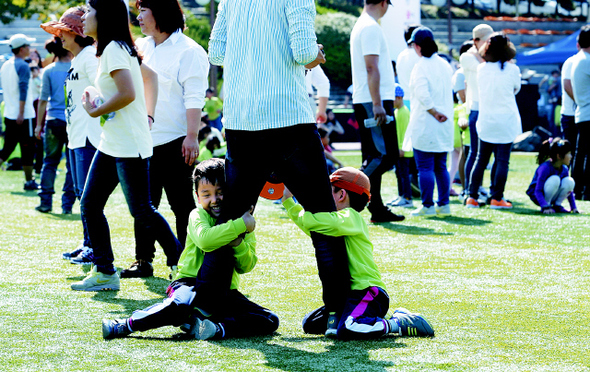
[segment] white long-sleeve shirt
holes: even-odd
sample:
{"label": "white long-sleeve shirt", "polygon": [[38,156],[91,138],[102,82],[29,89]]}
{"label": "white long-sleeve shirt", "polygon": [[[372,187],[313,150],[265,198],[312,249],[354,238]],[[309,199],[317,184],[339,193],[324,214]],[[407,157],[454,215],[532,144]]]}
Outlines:
{"label": "white long-sleeve shirt", "polygon": [[151,132],[154,146],[168,143],[187,134],[187,124],[186,109],[202,109],[205,103],[205,92],[208,87],[209,62],[205,50],[198,44],[178,30],[169,36],[164,42],[156,46],[152,37],[141,38],[136,41],[137,48],[143,53],[143,62],[158,74],[158,97],[154,121]]}
{"label": "white long-sleeve shirt", "polygon": [[404,91],[408,96],[404,99],[410,99],[409,95],[410,91],[409,86],[411,74],[413,68],[420,58],[412,47],[409,47],[401,52],[398,57],[396,63],[396,67],[398,80],[400,85]]}
{"label": "white long-sleeve shirt", "polygon": [[486,62],[479,66],[477,72],[477,77],[479,88],[479,113],[476,125],[479,138],[483,141],[491,143],[500,144],[512,143],[514,140],[522,131],[521,119],[516,102],[515,95],[520,89],[521,85],[520,70],[514,63],[504,63],[504,69],[500,69],[500,62]]}
{"label": "white long-sleeve shirt", "polygon": [[467,85],[466,90],[466,102],[469,110],[474,111],[479,111],[479,89],[477,75],[477,67],[481,64],[475,55],[470,52],[465,52],[460,57],[460,64],[463,69]]}
{"label": "white long-sleeve shirt", "polygon": [[314,28],[316,14],[314,0],[221,0],[215,24],[211,34],[209,46],[209,60],[213,65],[224,65],[224,127],[228,129],[252,131],[286,127],[304,123],[315,123],[314,116],[311,109],[305,82],[305,66],[316,59],[319,51]]}
{"label": "white long-sleeve shirt", "polygon": [[[413,69],[410,77],[411,109],[410,122],[406,134],[411,140],[412,148],[426,152],[447,152],[453,150],[453,138],[454,134],[453,119],[453,94],[451,80],[453,72],[451,66],[436,53],[430,57],[421,57]],[[426,111],[433,108],[448,118],[442,124]]]}

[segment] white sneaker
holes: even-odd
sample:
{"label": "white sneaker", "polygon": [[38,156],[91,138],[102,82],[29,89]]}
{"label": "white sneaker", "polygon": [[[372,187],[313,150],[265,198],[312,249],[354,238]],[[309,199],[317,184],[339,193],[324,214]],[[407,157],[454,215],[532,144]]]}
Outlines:
{"label": "white sneaker", "polygon": [[71,283],[71,290],[84,291],[90,291],[113,290],[120,290],[120,282],[119,277],[116,272],[111,275],[104,274],[97,271],[97,267],[93,265],[91,270],[86,278],[79,282]]}
{"label": "white sneaker", "polygon": [[414,208],[413,203],[414,202],[410,199],[407,199],[403,197],[400,197],[390,203],[389,205],[390,205],[393,207]]}
{"label": "white sneaker", "polygon": [[439,206],[435,207],[436,213],[437,215],[442,217],[451,215],[451,209],[449,204],[445,204],[447,205]]}
{"label": "white sneaker", "polygon": [[422,206],[421,208],[417,209],[409,214],[413,217],[422,217],[435,216],[437,215],[436,210],[434,205],[430,207],[426,207]]}

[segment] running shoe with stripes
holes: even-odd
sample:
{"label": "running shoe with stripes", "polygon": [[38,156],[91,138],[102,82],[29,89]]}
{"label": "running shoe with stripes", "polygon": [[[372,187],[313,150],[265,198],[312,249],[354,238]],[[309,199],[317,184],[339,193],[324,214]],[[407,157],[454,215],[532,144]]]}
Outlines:
{"label": "running shoe with stripes", "polygon": [[102,322],[102,326],[103,338],[106,339],[122,338],[132,333],[129,329],[128,324],[128,319],[118,319],[110,320],[104,319]]}
{"label": "running shoe with stripes", "polygon": [[76,282],[71,284],[71,289],[79,291],[91,291],[114,290],[120,290],[120,282],[119,277],[116,272],[110,275],[102,273],[98,271],[96,266],[93,265],[87,277],[80,282]]}
{"label": "running shoe with stripes", "polygon": [[399,308],[394,311],[392,319],[396,322],[399,328],[399,336],[422,337],[430,337],[434,336],[434,330],[423,316],[419,314],[409,312],[407,309]]}
{"label": "running shoe with stripes", "polygon": [[78,256],[86,247],[82,243],[75,249],[71,252],[66,252],[62,254],[62,258],[66,260],[70,260],[73,258]]}
{"label": "running shoe with stripes", "polygon": [[330,312],[328,318],[327,324],[327,328],[325,334],[326,337],[337,337],[338,323],[338,317],[336,313],[334,312]]}
{"label": "running shoe with stripes", "polygon": [[89,247],[84,247],[84,249],[75,257],[70,260],[70,263],[74,264],[85,265],[89,265],[93,263],[94,259],[93,253],[93,249]]}

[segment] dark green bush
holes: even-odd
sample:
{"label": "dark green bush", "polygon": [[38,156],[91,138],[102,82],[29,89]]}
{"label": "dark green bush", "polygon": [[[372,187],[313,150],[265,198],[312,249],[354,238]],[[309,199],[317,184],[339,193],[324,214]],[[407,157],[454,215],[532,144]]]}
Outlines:
{"label": "dark green bush", "polygon": [[187,29],[184,33],[189,37],[194,40],[206,50],[208,50],[208,43],[211,31],[210,21],[208,17],[197,17],[187,12],[186,14],[187,16],[185,22]]}
{"label": "dark green bush", "polygon": [[315,26],[318,39],[318,43],[324,45],[324,49],[327,61],[322,67],[328,77],[333,85],[346,89],[351,83],[351,72],[350,45],[349,41],[351,32],[357,18],[349,14],[338,12],[319,15],[316,18]]}

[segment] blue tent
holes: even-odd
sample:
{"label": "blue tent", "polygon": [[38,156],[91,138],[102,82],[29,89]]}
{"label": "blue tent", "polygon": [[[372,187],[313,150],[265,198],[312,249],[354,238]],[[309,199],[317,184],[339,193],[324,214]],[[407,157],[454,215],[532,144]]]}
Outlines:
{"label": "blue tent", "polygon": [[528,65],[557,64],[562,64],[568,58],[577,53],[577,37],[581,31],[579,30],[574,33],[560,40],[543,47],[528,51],[523,53],[519,53],[516,55],[517,65],[521,66]]}

